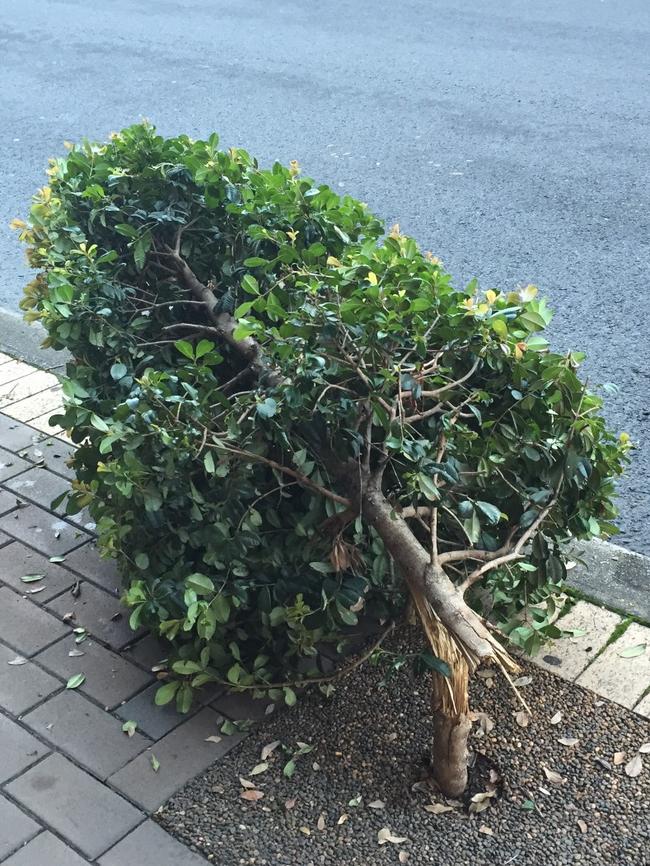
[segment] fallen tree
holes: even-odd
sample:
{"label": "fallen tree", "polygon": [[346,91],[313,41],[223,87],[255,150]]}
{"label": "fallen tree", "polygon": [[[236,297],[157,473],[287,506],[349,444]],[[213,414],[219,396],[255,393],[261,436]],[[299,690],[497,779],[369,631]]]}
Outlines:
{"label": "fallen tree", "polygon": [[541,334],[552,316],[532,286],[507,293],[455,288],[439,262],[394,228],[388,235],[362,204],[301,177],[297,164],[262,171],[244,150],[219,151],[216,135],[205,141],[161,138],[146,124],[115,134],[108,144],[83,143],[52,164],[50,186],[39,192],[22,235],[39,275],[26,289],[25,315],[46,325],[49,346],[69,349],[65,415],[58,418],[78,444],[69,512],[87,506],[97,521],[101,547],[121,564],[133,627],[144,624],[174,644],[173,678],[158,693],[187,711],[196,688],[215,680],[294,703],[296,684],[332,685],[314,664],[320,642],[343,640],[362,611],[391,628],[410,597],[428,645],[416,662],[432,672],[433,772],[444,794],[458,795],[467,779],[468,677],[481,665],[496,665],[508,677],[518,669],[503,643],[503,634],[530,652],[552,634],[553,599],[566,575],[566,542],[614,532],[613,478],[621,473],[628,443],[609,434],[599,412],[602,402],[576,377],[580,354],[554,354]]}

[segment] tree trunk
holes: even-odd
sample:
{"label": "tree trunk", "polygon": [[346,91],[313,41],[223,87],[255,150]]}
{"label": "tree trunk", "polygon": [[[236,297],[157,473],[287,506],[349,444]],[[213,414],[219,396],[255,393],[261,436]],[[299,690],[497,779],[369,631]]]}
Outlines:
{"label": "tree trunk", "polygon": [[467,761],[468,757],[468,739],[472,723],[466,712],[455,712],[448,707],[442,699],[442,688],[441,677],[435,675],[432,698],[433,720],[433,739],[431,761],[433,777],[443,795],[452,798],[459,798],[466,788],[468,777]]}

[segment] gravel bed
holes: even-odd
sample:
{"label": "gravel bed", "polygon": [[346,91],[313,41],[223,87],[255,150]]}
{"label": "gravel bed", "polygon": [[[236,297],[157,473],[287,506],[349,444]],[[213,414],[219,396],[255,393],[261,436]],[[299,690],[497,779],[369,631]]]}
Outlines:
{"label": "gravel bed", "polygon": [[[523,673],[533,680],[520,688],[533,713],[526,728],[520,706],[503,677],[474,679],[471,706],[485,715],[475,724],[471,741],[478,758],[472,773],[470,796],[494,789],[483,812],[467,813],[467,802],[439,815],[425,810],[427,804],[446,802],[426,783],[430,726],[427,680],[401,672],[382,688],[383,668],[365,665],[340,684],[331,699],[314,692],[303,697],[297,706],[264,722],[236,749],[177,794],[154,816],[167,830],[221,866],[357,866],[407,863],[413,866],[455,866],[563,864],[645,866],[650,863],[650,754],[640,755],[643,765],[640,775],[629,778],[624,769],[643,744],[650,743],[650,723],[623,708],[527,664]],[[295,775],[286,779],[282,769],[301,742],[314,749],[297,757]],[[267,760],[268,768],[252,776],[264,746],[281,741]],[[244,790],[259,790],[264,796],[253,803],[240,797]],[[381,830],[402,841],[378,842]],[[403,637],[392,646],[406,649],[409,640]],[[240,776],[254,784],[254,789],[242,787]]]}

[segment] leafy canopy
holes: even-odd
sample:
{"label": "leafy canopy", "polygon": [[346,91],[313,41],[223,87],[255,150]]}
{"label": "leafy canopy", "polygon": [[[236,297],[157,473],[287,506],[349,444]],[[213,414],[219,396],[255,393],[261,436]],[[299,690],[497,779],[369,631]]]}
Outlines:
{"label": "leafy canopy", "polygon": [[[439,549],[496,551],[543,516],[543,525],[523,558],[493,570],[471,588],[473,602],[529,650],[551,631],[545,610],[528,606],[551,598],[566,574],[564,542],[613,533],[613,478],[622,471],[627,444],[609,434],[599,413],[601,400],[586,390],[576,373],[582,354],[555,355],[542,335],[552,316],[532,285],[512,292],[456,290],[439,262],[394,228],[388,236],[364,205],[301,176],[296,163],[263,171],[243,149],[219,150],[216,134],[205,141],[160,137],[146,124],[116,133],[106,145],[84,142],[50,165],[50,185],[38,193],[22,235],[39,275],[25,290],[25,315],[46,325],[49,345],[73,353],[63,386],[67,402],[62,422],[77,443],[74,491],[67,504],[71,512],[87,505],[97,522],[102,549],[121,563],[133,627],[143,623],[175,643],[178,680],[166,685],[162,698],[188,708],[194,688],[215,678],[239,686],[271,684],[307,672],[319,641],[342,639],[363,609],[384,620],[401,605],[404,589],[381,541],[358,506],[355,479],[362,461],[385,462],[384,493],[425,540],[434,508]],[[233,314],[236,341],[254,341],[260,348],[258,376],[206,315],[206,305],[187,292],[170,251],[177,241],[180,257],[217,301],[210,315]],[[461,558],[452,578],[464,582],[475,563]],[[296,699],[289,687],[271,694]]]}

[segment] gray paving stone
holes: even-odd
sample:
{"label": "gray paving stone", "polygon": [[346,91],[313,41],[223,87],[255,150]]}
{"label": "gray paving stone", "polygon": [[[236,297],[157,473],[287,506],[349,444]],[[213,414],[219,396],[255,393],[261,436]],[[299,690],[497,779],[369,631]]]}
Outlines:
{"label": "gray paving stone", "polygon": [[25,656],[32,656],[51,643],[69,633],[71,628],[58,620],[49,613],[36,605],[28,598],[24,598],[4,585],[0,589],[0,634],[4,642]]}
{"label": "gray paving stone", "polygon": [[[65,568],[55,563],[51,563],[48,558],[17,541],[13,541],[9,547],[0,550],[0,581],[12,587],[17,591],[24,593],[26,589],[44,586],[46,588],[30,597],[36,604],[43,604],[54,597],[71,588],[77,581],[77,577]],[[36,584],[26,584],[21,581],[21,577],[29,574],[45,574],[44,579]]]}
{"label": "gray paving stone", "polygon": [[136,635],[144,633],[142,629],[135,633],[128,624],[128,610],[121,605],[119,598],[82,580],[79,598],[73,598],[67,594],[48,603],[47,607],[62,617],[66,612],[75,612],[75,626],[83,627],[91,634],[114,649],[119,649],[133,641]]}
{"label": "gray paving stone", "polygon": [[13,537],[27,544],[48,556],[59,555],[65,555],[91,537],[80,528],[72,525],[38,506],[31,505],[0,518],[0,528]]}
{"label": "gray paving stone", "polygon": [[66,566],[88,580],[115,595],[121,594],[122,582],[115,560],[101,558],[95,542],[91,541],[66,556]]}
{"label": "gray paving stone", "polygon": [[5,545],[9,544],[14,540],[7,536],[5,532],[0,531],[0,548],[4,547]]}
{"label": "gray paving stone", "polygon": [[69,479],[73,479],[75,475],[74,471],[68,466],[66,461],[73,455],[76,449],[70,444],[66,444],[57,437],[46,434],[28,427],[32,433],[32,440],[28,446],[20,449],[9,448],[16,451],[21,457]]}
{"label": "gray paving stone", "polygon": [[0,489],[0,516],[1,516],[17,508],[25,505],[25,502],[18,497],[13,493],[4,489]]}
{"label": "gray paving stone", "polygon": [[23,717],[22,722],[43,738],[104,780],[149,746],[149,741],[137,733],[130,737],[121,730],[121,723],[110,714],[102,710],[76,691],[65,689]]}
{"label": "gray paving stone", "polygon": [[4,862],[3,866],[87,866],[88,862],[49,832],[41,833]]}
{"label": "gray paving stone", "polygon": [[156,706],[154,702],[154,696],[161,683],[157,682],[116,709],[116,715],[125,720],[137,721],[139,729],[155,740],[158,740],[187,720],[188,716],[178,713],[174,702],[161,706]]}
{"label": "gray paving stone", "polygon": [[[13,851],[36,835],[41,828],[38,824],[25,814],[5,797],[0,794],[0,862]],[[45,866],[45,862],[37,866]]]}
{"label": "gray paving stone", "polygon": [[[591,689],[599,694],[628,708],[632,708],[650,686],[650,628],[633,623],[618,640],[606,647],[602,654],[591,664],[577,680],[578,685]],[[631,658],[622,657],[620,652],[638,646],[643,646],[643,652]]]}
{"label": "gray paving stone", "polygon": [[253,698],[248,692],[239,693],[231,692],[222,695],[216,700],[211,705],[215,710],[233,721],[241,721],[245,720],[260,721],[269,716],[274,710],[275,704],[268,699]]}
{"label": "gray paving stone", "polygon": [[92,860],[100,856],[142,821],[142,813],[117,794],[59,754],[53,754],[12,782],[7,787],[8,793],[66,840]]}
{"label": "gray paving stone", "polygon": [[13,477],[30,468],[31,464],[4,448],[0,448],[0,482],[4,482]]}
{"label": "gray paving stone", "polygon": [[60,688],[61,684],[57,679],[44,671],[32,662],[19,665],[12,665],[8,663],[17,657],[17,653],[4,645],[0,644],[0,706],[14,715],[18,716],[29,709]]}
{"label": "gray paving stone", "polygon": [[633,708],[635,712],[650,719],[650,692]]}
{"label": "gray paving stone", "polygon": [[152,820],[148,820],[133,831],[113,848],[101,857],[98,862],[100,866],[150,866],[207,866],[208,862],[175,839]]}
{"label": "gray paving stone", "polygon": [[[167,735],[151,748],[138,756],[109,779],[110,784],[147,810],[152,811],[156,809],[189,780],[212,764],[238,744],[243,737],[242,733],[225,737],[218,743],[206,742],[206,737],[219,733],[219,716],[209,708],[205,708]],[[160,763],[158,771],[154,772],[151,765],[152,753]]]}
{"label": "gray paving stone", "polygon": [[41,435],[35,429],[24,423],[13,418],[0,411],[0,441],[5,449],[18,453],[23,449],[28,448],[33,444],[35,436]]}
{"label": "gray paving stone", "polygon": [[0,714],[0,785],[10,778],[21,772],[33,764],[40,758],[47,754],[49,750],[21,726],[4,715]]}
{"label": "gray paving stone", "polygon": [[[54,499],[70,489],[70,481],[40,466],[31,468],[17,476],[7,480],[4,484],[5,488],[11,491],[15,494],[33,502],[48,510],[51,510],[51,504]],[[65,514],[65,503],[63,503],[54,510],[61,515]]]}
{"label": "gray paving stone", "polygon": [[[90,638],[77,646],[73,637],[67,637],[50,646],[36,657],[39,663],[66,681],[72,676],[78,673],[85,673],[86,681],[79,687],[79,691],[91,697],[107,708],[112,709],[130,698],[149,683],[152,677],[124,658],[108,650]],[[74,650],[81,651],[85,655],[71,657],[69,653]]]}
{"label": "gray paving stone", "polygon": [[139,665],[149,672],[155,666],[162,662],[166,661],[172,648],[171,644],[163,642],[153,635],[149,634],[132,644],[128,646],[122,651],[123,655]]}
{"label": "gray paving stone", "polygon": [[548,642],[534,659],[536,664],[566,679],[573,680],[591,663],[621,620],[619,615],[585,601],[580,600],[566,615],[557,620],[557,626],[567,632],[576,633]]}

